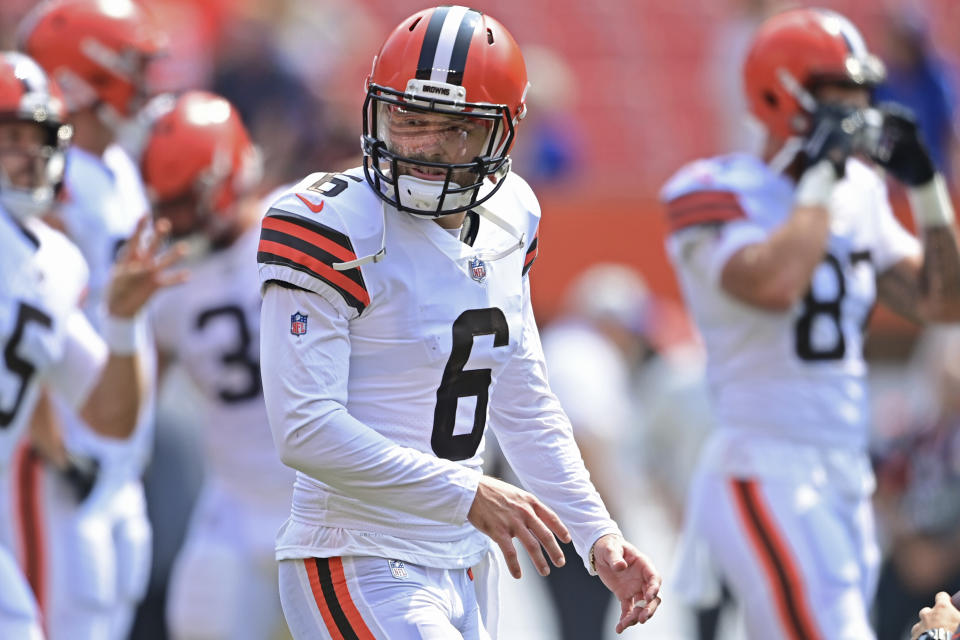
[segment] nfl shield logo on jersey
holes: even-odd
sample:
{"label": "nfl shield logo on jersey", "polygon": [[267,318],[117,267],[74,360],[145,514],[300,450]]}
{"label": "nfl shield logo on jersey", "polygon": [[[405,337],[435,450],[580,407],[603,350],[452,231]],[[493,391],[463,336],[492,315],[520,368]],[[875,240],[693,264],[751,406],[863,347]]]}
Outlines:
{"label": "nfl shield logo on jersey", "polygon": [[291,327],[290,331],[292,335],[299,336],[306,334],[307,330],[307,325],[308,315],[297,312],[291,316]]}
{"label": "nfl shield logo on jersey", "polygon": [[404,562],[400,560],[388,560],[388,564],[390,568],[392,574],[395,579],[405,579],[409,576],[405,568]]}
{"label": "nfl shield logo on jersey", "polygon": [[486,270],[484,262],[478,258],[475,257],[469,261],[469,265],[471,278],[478,282],[483,282],[486,276]]}

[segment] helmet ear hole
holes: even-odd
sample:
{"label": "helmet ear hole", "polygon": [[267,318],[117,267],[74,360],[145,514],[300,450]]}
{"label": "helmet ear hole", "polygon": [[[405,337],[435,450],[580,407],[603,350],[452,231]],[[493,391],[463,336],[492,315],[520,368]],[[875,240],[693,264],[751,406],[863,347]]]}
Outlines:
{"label": "helmet ear hole", "polygon": [[493,34],[492,29],[488,28],[486,30],[488,44],[492,45],[494,42],[494,38]]}
{"label": "helmet ear hole", "polygon": [[766,103],[772,108],[776,109],[779,105],[779,101],[776,95],[775,95],[770,91],[765,91],[763,94],[763,98]]}
{"label": "helmet ear hole", "polygon": [[416,27],[419,23],[421,21],[422,17],[418,16],[411,24],[409,28],[409,31],[413,32]]}

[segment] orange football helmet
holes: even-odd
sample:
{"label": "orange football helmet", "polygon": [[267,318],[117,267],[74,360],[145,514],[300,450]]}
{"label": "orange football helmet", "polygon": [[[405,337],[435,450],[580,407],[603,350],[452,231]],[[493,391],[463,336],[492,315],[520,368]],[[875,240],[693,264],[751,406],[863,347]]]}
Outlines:
{"label": "orange football helmet", "polygon": [[120,118],[131,118],[146,100],[145,73],[149,60],[161,50],[165,42],[164,36],[155,26],[146,11],[132,0],[49,0],[38,5],[21,23],[19,33],[20,48],[39,62],[61,86],[71,112],[99,103],[110,106]]}
{"label": "orange football helmet", "polygon": [[[528,86],[525,64],[516,41],[498,21],[475,10],[457,5],[424,9],[401,22],[389,36],[373,60],[364,106],[362,143],[365,174],[376,194],[398,209],[422,216],[433,217],[464,211],[487,200],[499,188],[510,168],[509,152],[515,139],[516,126],[526,113],[525,99]],[[389,120],[400,115],[417,128],[416,116],[424,114],[452,128],[463,125],[479,135],[479,142],[463,156],[453,159],[431,155],[406,153],[390,140]]]}
{"label": "orange football helmet", "polygon": [[836,12],[820,9],[794,9],[772,16],[760,26],[747,53],[743,70],[746,95],[751,112],[777,137],[786,138],[803,133],[808,125],[807,115],[817,107],[811,92],[818,84],[835,83],[872,87],[883,80],[885,72],[882,62],[868,51],[862,35],[848,19]]}
{"label": "orange football helmet", "polygon": [[157,97],[148,105],[147,110],[155,112],[141,160],[142,175],[156,215],[177,209],[181,212],[177,219],[171,218],[174,236],[184,236],[197,232],[204,232],[213,240],[234,223],[237,199],[251,192],[258,185],[261,176],[259,155],[236,109],[225,98],[203,91],[188,91],[174,100],[172,96]]}
{"label": "orange football helmet", "polygon": [[29,154],[33,173],[30,186],[15,186],[6,170],[0,167],[0,204],[19,219],[46,213],[52,205],[63,178],[65,163],[65,151],[71,139],[72,129],[66,122],[67,114],[63,98],[58,88],[37,63],[26,55],[16,52],[1,52],[0,57],[0,124],[12,122],[26,122],[40,127],[44,133],[44,141],[41,147],[28,151],[8,148],[0,141],[0,153]]}

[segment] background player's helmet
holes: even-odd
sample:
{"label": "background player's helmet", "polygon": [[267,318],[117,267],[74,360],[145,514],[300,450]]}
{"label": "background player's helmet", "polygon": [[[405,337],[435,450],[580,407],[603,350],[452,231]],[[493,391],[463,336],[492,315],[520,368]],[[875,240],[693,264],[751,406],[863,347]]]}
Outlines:
{"label": "background player's helmet", "polygon": [[70,113],[99,103],[108,106],[119,119],[131,118],[146,100],[145,73],[149,60],[159,52],[164,43],[163,34],[156,28],[145,10],[131,0],[52,0],[40,4],[24,19],[19,32],[20,48],[39,62],[62,88]]}
{"label": "background player's helmet", "polygon": [[882,81],[885,74],[884,67],[878,58],[868,52],[863,37],[849,20],[836,12],[820,9],[796,9],[774,15],[761,25],[755,35],[747,54],[744,67],[744,85],[750,110],[767,128],[772,135],[783,138],[803,133],[807,126],[807,113],[816,106],[810,92],[822,83],[835,83],[871,87]]}
{"label": "background player's helmet", "polygon": [[181,204],[190,210],[192,219],[188,225],[174,223],[174,234],[180,236],[201,231],[215,237],[222,230],[232,225],[235,217],[237,200],[253,191],[259,183],[261,172],[260,156],[235,108],[225,98],[203,91],[189,91],[177,98],[167,95],[156,98],[145,108],[153,118],[140,163],[145,186],[156,213],[162,213],[165,208]]}
{"label": "background player's helmet", "polygon": [[[65,151],[70,141],[72,133],[70,126],[65,124],[67,114],[63,98],[59,90],[37,63],[26,55],[15,52],[1,52],[0,57],[0,122],[28,122],[42,128],[44,132],[44,144],[31,158],[35,174],[32,185],[28,188],[14,186],[6,172],[0,169],[0,202],[6,210],[20,219],[45,213],[50,209],[63,178],[65,162]],[[0,148],[0,154],[8,151]]]}
{"label": "background player's helmet", "polygon": [[[399,209],[419,215],[435,217],[466,210],[487,200],[502,184],[510,168],[509,152],[514,142],[516,125],[526,112],[525,99],[528,86],[525,64],[519,48],[512,36],[498,21],[477,11],[458,6],[425,9],[402,21],[387,39],[374,59],[371,72],[367,79],[367,95],[364,105],[362,145],[366,178],[380,197]],[[414,113],[465,115],[482,120],[489,130],[484,150],[475,158],[456,164],[404,157],[390,149],[382,123],[390,109]],[[434,181],[403,175],[403,165],[420,167],[431,173],[446,171],[445,180]],[[463,185],[453,182],[454,175],[460,176]]]}

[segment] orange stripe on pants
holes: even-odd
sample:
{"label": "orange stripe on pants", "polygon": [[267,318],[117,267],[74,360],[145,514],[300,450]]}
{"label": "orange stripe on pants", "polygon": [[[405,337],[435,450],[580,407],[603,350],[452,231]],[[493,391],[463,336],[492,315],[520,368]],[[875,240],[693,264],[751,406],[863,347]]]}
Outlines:
{"label": "orange stripe on pants", "polygon": [[314,598],[326,626],[334,640],[344,640],[342,635],[339,632],[328,607],[320,585],[320,582],[314,558],[306,558],[304,563],[308,576]]}
{"label": "orange stripe on pants", "polygon": [[773,516],[763,499],[756,480],[735,480],[730,481],[736,507],[751,544],[760,561],[775,596],[776,608],[781,621],[791,640],[818,640],[822,637],[818,630],[806,599],[801,574],[783,537],[778,530]]}

